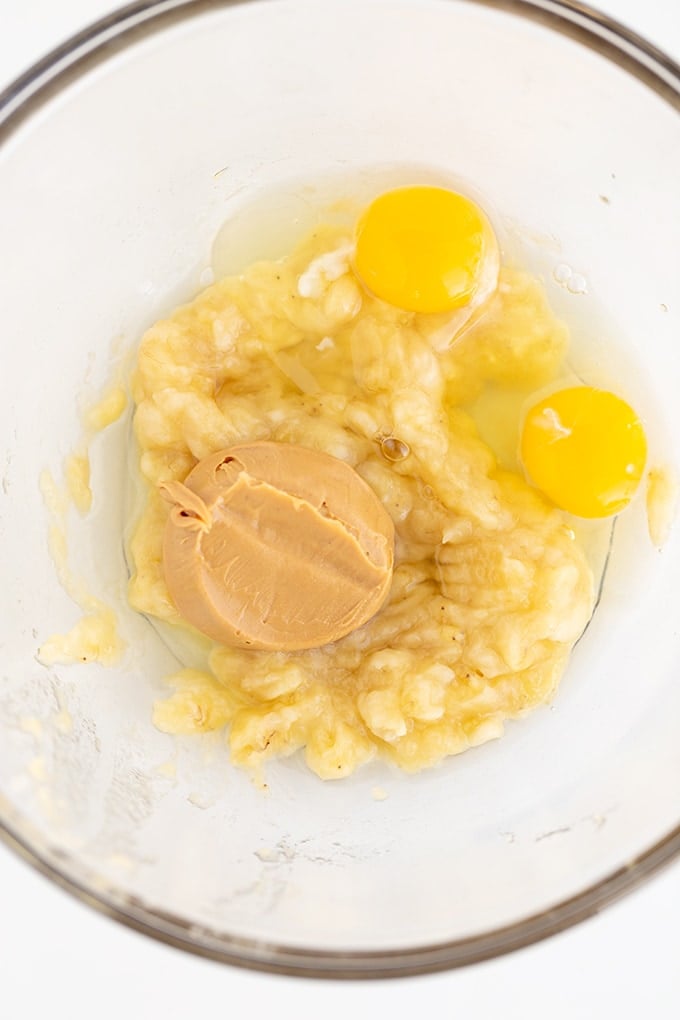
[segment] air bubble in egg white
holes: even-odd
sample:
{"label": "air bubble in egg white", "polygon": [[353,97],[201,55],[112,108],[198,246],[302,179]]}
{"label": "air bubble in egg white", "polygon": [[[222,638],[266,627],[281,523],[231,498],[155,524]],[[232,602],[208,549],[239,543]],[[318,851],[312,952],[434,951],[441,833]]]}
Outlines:
{"label": "air bubble in egg white", "polygon": [[571,293],[577,295],[586,294],[588,289],[586,278],[578,274],[573,274],[567,282],[567,290]]}
{"label": "air bubble in egg white", "polygon": [[574,273],[572,269],[569,265],[563,263],[554,268],[553,277],[556,283],[568,290],[570,294],[578,295],[587,293],[587,281],[582,275]]}

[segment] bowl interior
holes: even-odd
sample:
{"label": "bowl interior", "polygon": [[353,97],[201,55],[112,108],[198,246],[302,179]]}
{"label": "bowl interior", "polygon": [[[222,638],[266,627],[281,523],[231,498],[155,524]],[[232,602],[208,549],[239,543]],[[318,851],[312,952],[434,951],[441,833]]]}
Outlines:
{"label": "bowl interior", "polygon": [[[70,513],[66,527],[73,564],[97,595],[117,605],[128,651],[120,667],[43,667],[34,658],[42,640],[72,625],[80,613],[60,584],[47,541],[51,519],[38,485],[43,468],[58,473],[82,433],[79,410],[126,361],[145,326],[197,290],[221,225],[283,182],[317,182],[330,172],[356,179],[363,167],[424,165],[471,182],[543,273],[553,302],[574,323],[575,341],[589,351],[593,381],[609,380],[645,412],[655,457],[669,458],[680,435],[678,330],[680,118],[666,98],[580,38],[528,16],[528,9],[443,0],[325,3],[286,1],[199,5],[99,53],[0,141],[0,236],[4,363],[0,423],[5,438],[0,524],[5,573],[0,700],[0,805],[4,822],[42,861],[137,923],[211,952],[270,965],[312,951],[303,966],[322,969],[350,954],[356,967],[386,968],[442,943],[444,963],[460,962],[470,939],[488,937],[501,949],[504,928],[545,913],[628,867],[677,826],[680,788],[679,687],[680,636],[670,594],[680,581],[680,541],[677,528],[660,553],[648,541],[641,502],[619,522],[600,606],[552,706],[508,727],[504,738],[415,777],[373,764],[348,781],[322,784],[294,758],[269,767],[266,793],[231,767],[221,740],[171,739],[152,729],[150,709],[175,661],[148,624],[125,608],[126,565],[122,547],[130,424],[125,419],[92,442],[94,510],[87,522]],[[586,277],[593,305],[559,287],[549,274],[561,263]]]}

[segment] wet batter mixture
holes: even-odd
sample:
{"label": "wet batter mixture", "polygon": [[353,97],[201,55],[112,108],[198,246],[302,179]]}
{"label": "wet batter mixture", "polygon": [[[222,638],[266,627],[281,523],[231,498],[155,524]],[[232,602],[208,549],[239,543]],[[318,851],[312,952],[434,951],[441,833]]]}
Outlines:
{"label": "wet batter mixture", "polygon": [[[242,274],[221,280],[147,332],[140,347],[133,390],[143,506],[129,549],[134,570],[128,596],[133,607],[183,634],[202,624],[200,611],[189,623],[171,594],[175,576],[165,547],[171,514],[180,512],[196,468],[221,451],[256,444],[291,444],[338,460],[369,488],[389,522],[382,531],[393,543],[389,585],[360,625],[311,647],[253,647],[232,636],[240,629],[230,608],[225,641],[208,639],[208,669],[190,661],[171,680],[172,694],[156,706],[155,723],[169,733],[197,733],[224,728],[235,764],[256,770],[269,758],[303,749],[307,765],[322,778],[342,777],[379,755],[412,772],[502,734],[504,723],[551,699],[574,645],[590,618],[594,599],[592,572],[573,530],[572,519],[526,480],[523,472],[502,469],[466,409],[489,388],[501,385],[545,392],[562,374],[569,331],[552,313],[539,281],[520,269],[498,265],[491,243],[475,266],[477,303],[470,299],[430,311],[392,305],[356,259],[356,234],[342,226],[317,227],[285,260],[255,264]],[[257,557],[247,556],[248,584],[258,587],[270,566],[295,545],[271,546],[268,561],[264,529],[259,530]],[[276,583],[280,613],[298,597],[300,575],[292,571]],[[320,613],[335,621],[334,582],[320,587]],[[271,513],[263,481],[251,465],[262,513]],[[279,471],[276,493],[299,498]],[[193,529],[215,527],[215,499],[207,523],[190,518]],[[228,569],[241,577],[237,544]],[[256,639],[268,620],[248,624]]]}

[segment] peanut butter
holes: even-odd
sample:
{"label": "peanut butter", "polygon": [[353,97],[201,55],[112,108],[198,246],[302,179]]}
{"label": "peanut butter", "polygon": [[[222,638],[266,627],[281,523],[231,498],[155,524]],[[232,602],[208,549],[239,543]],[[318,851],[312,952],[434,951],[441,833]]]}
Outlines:
{"label": "peanut butter", "polygon": [[160,485],[160,492],[172,506],[164,534],[163,569],[170,595],[181,617],[215,641],[237,647],[288,651],[316,647],[339,639],[368,621],[386,600],[392,578],[394,525],[375,493],[348,464],[327,454],[287,443],[257,441],[222,450],[201,460],[182,483],[175,481]]}

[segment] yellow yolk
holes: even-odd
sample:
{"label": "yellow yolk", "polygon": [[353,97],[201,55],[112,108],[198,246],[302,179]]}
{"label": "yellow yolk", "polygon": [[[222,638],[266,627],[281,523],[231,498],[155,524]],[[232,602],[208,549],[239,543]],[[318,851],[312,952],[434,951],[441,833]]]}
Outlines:
{"label": "yellow yolk", "polygon": [[524,422],[521,440],[521,458],[531,481],[562,509],[580,517],[597,518],[613,515],[623,509],[633,496],[643,474],[646,458],[646,440],[643,427],[636,413],[626,402],[609,392],[584,386],[561,389],[530,408]]}
{"label": "yellow yolk", "polygon": [[373,201],[364,212],[357,227],[354,269],[369,290],[386,302],[409,311],[431,313],[450,311],[469,304],[479,287],[488,251],[496,246],[493,232],[484,214],[471,200],[455,192],[440,187],[418,186],[397,189],[383,194]]}

